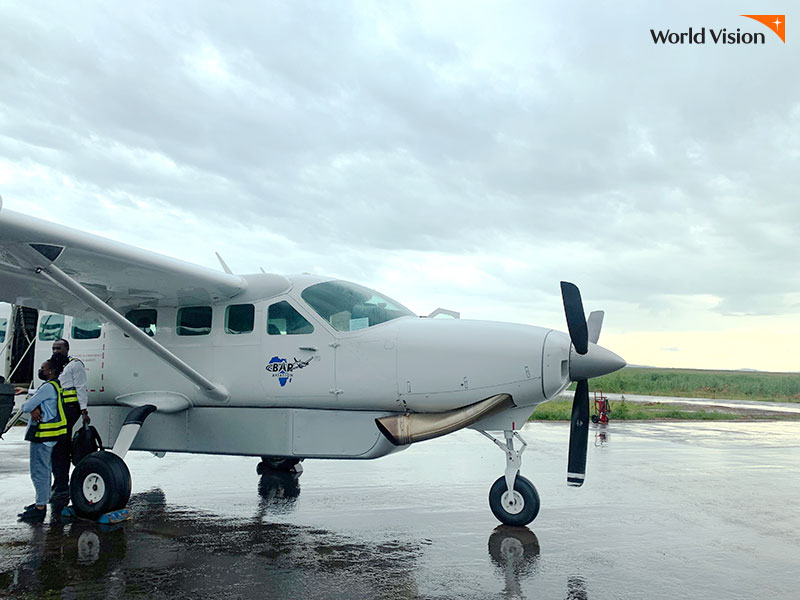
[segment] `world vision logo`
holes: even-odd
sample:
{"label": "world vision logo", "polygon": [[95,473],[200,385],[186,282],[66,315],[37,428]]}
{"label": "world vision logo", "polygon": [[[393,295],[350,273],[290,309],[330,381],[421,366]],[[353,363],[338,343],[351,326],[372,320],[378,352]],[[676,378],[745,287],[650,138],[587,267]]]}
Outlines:
{"label": "world vision logo", "polygon": [[[672,45],[695,44],[702,45],[708,43],[730,45],[762,45],[766,43],[766,34],[760,31],[743,31],[738,27],[734,33],[725,28],[717,29],[703,27],[697,30],[689,26],[688,31],[678,32],[668,30],[658,30],[650,29],[651,36],[654,44]],[[739,15],[757,21],[772,30],[781,40],[785,45],[785,15]]]}

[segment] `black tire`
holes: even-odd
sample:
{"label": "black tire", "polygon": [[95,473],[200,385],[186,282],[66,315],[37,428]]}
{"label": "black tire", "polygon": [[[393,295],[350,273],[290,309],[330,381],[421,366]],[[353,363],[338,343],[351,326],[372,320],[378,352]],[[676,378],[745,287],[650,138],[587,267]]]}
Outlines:
{"label": "black tire", "polygon": [[289,473],[300,461],[300,459],[275,456],[262,456],[262,461],[257,466],[257,473],[260,475],[271,471],[276,472]]}
{"label": "black tire", "polygon": [[121,458],[111,452],[101,451],[89,455],[79,462],[73,471],[70,483],[70,494],[74,510],[78,516],[95,520],[103,514],[125,507],[130,497],[131,489],[130,473],[127,466]]}
{"label": "black tire", "polygon": [[492,512],[503,524],[513,526],[525,526],[535,519],[540,509],[540,500],[537,490],[531,482],[517,473],[514,484],[514,493],[519,496],[516,500],[522,502],[519,512],[509,512],[503,505],[503,498],[508,492],[505,476],[498,478],[491,487],[489,495],[489,502]]}
{"label": "black tire", "polygon": [[591,415],[591,421],[596,424],[599,422],[599,418],[598,415],[593,415],[595,414]]}

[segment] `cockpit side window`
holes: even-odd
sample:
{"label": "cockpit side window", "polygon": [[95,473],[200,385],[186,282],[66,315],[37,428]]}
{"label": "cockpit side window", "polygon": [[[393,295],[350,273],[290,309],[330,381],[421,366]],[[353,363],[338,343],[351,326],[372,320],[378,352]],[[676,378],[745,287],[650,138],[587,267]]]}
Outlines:
{"label": "cockpit side window", "polygon": [[270,335],[287,335],[308,334],[313,333],[314,329],[313,325],[306,320],[299,312],[286,301],[282,301],[269,306],[267,318],[267,333]]}
{"label": "cockpit side window", "polygon": [[5,340],[7,325],[8,320],[5,318],[0,318],[0,343],[3,343]]}
{"label": "cockpit side window", "polygon": [[301,292],[301,297],[323,318],[338,331],[353,331],[373,326],[404,316],[416,316],[411,311],[398,303],[370,289],[346,281],[330,281],[310,286]]}

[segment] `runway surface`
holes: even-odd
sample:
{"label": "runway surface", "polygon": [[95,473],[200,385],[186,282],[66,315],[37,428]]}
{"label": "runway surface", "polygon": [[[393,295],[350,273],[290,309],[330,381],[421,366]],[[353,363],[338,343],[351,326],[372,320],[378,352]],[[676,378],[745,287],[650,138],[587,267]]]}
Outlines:
{"label": "runway surface", "polygon": [[773,422],[611,423],[606,429],[591,429],[587,481],[582,489],[566,487],[567,423],[530,423],[522,433],[529,444],[521,472],[535,483],[542,498],[542,512],[527,529],[499,528],[486,502],[490,485],[504,470],[504,454],[476,432],[467,430],[379,460],[359,462],[305,461],[302,477],[256,476],[254,458],[169,455],[160,460],[147,453],[131,452],[126,459],[133,475],[132,520],[112,531],[87,521],[64,525],[48,520],[42,527],[16,522],[16,513],[34,497],[27,470],[27,445],[17,427],[0,442],[0,596],[84,598],[494,598],[721,598],[797,598],[800,563],[800,422]]}

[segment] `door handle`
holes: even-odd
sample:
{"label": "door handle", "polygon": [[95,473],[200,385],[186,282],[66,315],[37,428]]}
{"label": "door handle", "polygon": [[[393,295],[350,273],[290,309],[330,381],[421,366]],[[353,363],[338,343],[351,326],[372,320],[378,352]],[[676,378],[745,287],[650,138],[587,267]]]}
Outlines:
{"label": "door handle", "polygon": [[316,347],[308,346],[303,346],[299,347],[299,349],[304,351],[315,352],[318,350]]}

